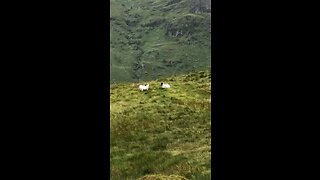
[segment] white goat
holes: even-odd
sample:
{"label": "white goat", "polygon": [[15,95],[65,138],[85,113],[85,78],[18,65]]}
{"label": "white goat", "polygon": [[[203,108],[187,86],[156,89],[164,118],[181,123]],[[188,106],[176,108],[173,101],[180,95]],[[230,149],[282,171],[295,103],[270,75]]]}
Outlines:
{"label": "white goat", "polygon": [[139,85],[140,92],[141,91],[147,90],[146,91],[149,89],[149,84],[145,84],[147,85]]}
{"label": "white goat", "polygon": [[170,88],[170,85],[168,84],[161,83],[161,87],[165,89]]}

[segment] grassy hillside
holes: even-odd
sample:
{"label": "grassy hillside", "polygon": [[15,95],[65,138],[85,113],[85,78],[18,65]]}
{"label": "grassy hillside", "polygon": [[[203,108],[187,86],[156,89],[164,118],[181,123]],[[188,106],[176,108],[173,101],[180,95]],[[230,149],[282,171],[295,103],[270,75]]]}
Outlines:
{"label": "grassy hillside", "polygon": [[[181,176],[191,179],[211,179],[211,72],[207,71],[201,71],[183,75],[170,77],[146,82],[150,84],[149,91],[140,92],[138,88],[139,83],[124,83],[112,85],[110,91],[110,128],[111,132],[110,137],[110,172],[112,180],[135,179],[140,178],[146,175],[153,175],[173,177],[169,175]],[[170,84],[172,88],[164,90],[159,88],[162,81]],[[153,179],[145,177],[141,179]]]}
{"label": "grassy hillside", "polygon": [[211,66],[211,13],[210,0],[111,0],[110,3],[110,35],[111,39],[110,46],[110,83],[119,82],[139,82],[139,81],[156,79],[160,77],[168,77],[174,74],[178,74],[187,72],[197,69],[206,69]]}

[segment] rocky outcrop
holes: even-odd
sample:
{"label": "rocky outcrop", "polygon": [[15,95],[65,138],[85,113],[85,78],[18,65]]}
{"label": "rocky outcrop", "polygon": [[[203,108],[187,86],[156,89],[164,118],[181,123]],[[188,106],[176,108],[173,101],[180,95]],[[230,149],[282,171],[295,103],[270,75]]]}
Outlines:
{"label": "rocky outcrop", "polygon": [[211,0],[194,0],[192,4],[191,12],[197,14],[202,13],[206,13],[211,12]]}

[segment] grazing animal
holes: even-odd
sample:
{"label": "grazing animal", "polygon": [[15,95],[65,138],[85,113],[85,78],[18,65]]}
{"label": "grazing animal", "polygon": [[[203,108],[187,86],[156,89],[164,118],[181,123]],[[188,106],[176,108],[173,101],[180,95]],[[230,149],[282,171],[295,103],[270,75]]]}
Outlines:
{"label": "grazing animal", "polygon": [[139,85],[140,92],[141,91],[147,90],[146,91],[149,89],[149,84],[144,84],[146,85]]}
{"label": "grazing animal", "polygon": [[168,84],[161,83],[161,87],[165,89],[170,88],[170,85]]}

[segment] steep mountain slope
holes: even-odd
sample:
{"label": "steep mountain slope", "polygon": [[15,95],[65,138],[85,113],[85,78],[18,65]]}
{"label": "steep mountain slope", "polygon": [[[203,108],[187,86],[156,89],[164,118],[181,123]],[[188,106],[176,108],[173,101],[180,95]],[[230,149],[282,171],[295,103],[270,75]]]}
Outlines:
{"label": "steep mountain slope", "polygon": [[111,7],[110,22],[110,35],[111,39],[110,46],[110,63],[111,67],[110,72],[110,83],[117,82],[136,82],[146,80],[150,80],[190,71],[194,69],[201,69],[210,68],[211,64],[211,0],[110,0]]}
{"label": "steep mountain slope", "polygon": [[[201,71],[188,74],[159,79],[148,82],[151,85],[149,91],[140,92],[138,88],[139,83],[124,83],[112,85],[110,91],[110,169],[111,179],[136,179],[145,175],[155,174],[184,176],[189,179],[211,179],[211,72],[207,71]],[[167,82],[173,87],[169,89],[160,89],[160,82]]]}

